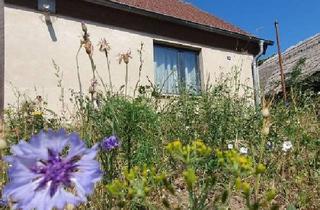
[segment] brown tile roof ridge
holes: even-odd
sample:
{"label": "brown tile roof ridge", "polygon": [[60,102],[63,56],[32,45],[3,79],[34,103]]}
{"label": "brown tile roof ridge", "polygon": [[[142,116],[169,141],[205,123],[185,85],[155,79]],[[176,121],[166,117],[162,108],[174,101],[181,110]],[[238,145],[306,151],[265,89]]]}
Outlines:
{"label": "brown tile roof ridge", "polygon": [[194,6],[190,3],[179,0],[110,0],[112,1],[121,4],[151,12],[172,17],[186,21],[223,30],[244,35],[251,36],[249,33],[221,19],[213,15]]}

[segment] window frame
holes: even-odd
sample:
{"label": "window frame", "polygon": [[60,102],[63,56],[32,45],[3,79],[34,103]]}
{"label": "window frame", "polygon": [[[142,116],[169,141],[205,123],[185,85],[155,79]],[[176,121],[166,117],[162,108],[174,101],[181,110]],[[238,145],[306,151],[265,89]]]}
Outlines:
{"label": "window frame", "polygon": [[[202,74],[200,62],[201,50],[201,48],[198,48],[181,44],[171,43],[166,42],[157,40],[154,40],[153,45],[153,54],[154,60],[153,58],[153,63],[155,63],[155,49],[157,46],[159,47],[172,49],[177,50],[177,59],[178,85],[182,84],[186,81],[186,77],[185,74],[182,78],[183,71],[181,68],[183,60],[178,57],[184,52],[190,52],[195,53],[196,77],[197,90],[193,94],[198,95],[201,93],[202,89]],[[178,93],[172,93],[162,92],[161,90],[160,95],[163,96],[167,97],[174,96],[180,96],[181,94],[181,89],[182,88],[178,87]],[[157,85],[156,76],[155,74],[154,79],[156,85]],[[154,67],[154,73],[156,70],[155,65]],[[184,88],[188,87],[185,83]]]}

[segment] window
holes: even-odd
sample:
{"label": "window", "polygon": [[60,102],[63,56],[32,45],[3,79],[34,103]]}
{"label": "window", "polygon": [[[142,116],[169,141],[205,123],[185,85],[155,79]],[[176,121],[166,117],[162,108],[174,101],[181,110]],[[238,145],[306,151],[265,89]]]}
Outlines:
{"label": "window", "polygon": [[38,9],[41,11],[52,13],[55,13],[56,11],[56,1],[54,0],[38,0]]}
{"label": "window", "polygon": [[190,92],[195,93],[199,92],[200,88],[200,76],[198,64],[198,52],[196,51],[189,50],[171,47],[155,44],[154,47],[154,58],[155,74],[156,86],[160,89],[161,93],[168,94],[179,94],[180,90],[185,90]]}

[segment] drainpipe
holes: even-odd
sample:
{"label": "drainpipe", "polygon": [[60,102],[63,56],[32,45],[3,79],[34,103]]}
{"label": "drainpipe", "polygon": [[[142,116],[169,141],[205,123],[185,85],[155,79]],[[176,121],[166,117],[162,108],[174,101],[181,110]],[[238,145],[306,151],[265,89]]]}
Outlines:
{"label": "drainpipe", "polygon": [[259,72],[257,66],[257,62],[260,56],[263,54],[264,50],[264,40],[260,40],[259,44],[260,48],[260,50],[258,54],[254,57],[252,65],[253,82],[254,88],[254,95],[255,103],[256,107],[259,107],[260,103],[261,105],[260,90],[260,83]]}

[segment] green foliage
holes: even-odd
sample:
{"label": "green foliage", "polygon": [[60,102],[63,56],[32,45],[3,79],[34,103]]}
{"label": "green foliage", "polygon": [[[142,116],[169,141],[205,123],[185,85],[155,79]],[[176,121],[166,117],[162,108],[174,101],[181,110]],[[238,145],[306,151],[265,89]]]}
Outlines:
{"label": "green foliage", "polygon": [[153,108],[147,101],[138,99],[130,100],[123,97],[118,97],[106,97],[100,101],[99,108],[95,108],[88,103],[85,112],[87,115],[82,125],[81,129],[85,139],[89,139],[93,143],[98,142],[105,137],[114,134],[120,138],[122,151],[125,155],[128,165],[142,165],[155,163],[160,157],[161,152],[159,146],[162,142],[159,142],[159,122],[158,115]]}
{"label": "green foliage", "polygon": [[[75,124],[69,124],[67,128],[79,131],[88,144],[98,143],[105,137],[115,134],[121,139],[121,148],[113,155],[109,155],[105,152],[101,152],[100,157],[103,164],[108,165],[113,161],[114,167],[108,167],[106,173],[111,175],[101,197],[110,208],[114,205],[149,209],[161,207],[169,209],[179,208],[200,209],[219,209],[230,206],[234,195],[242,195],[244,205],[251,209],[275,209],[279,206],[286,206],[290,203],[298,208],[318,207],[319,199],[315,194],[319,191],[320,163],[320,135],[317,97],[308,95],[300,95],[292,98],[289,107],[277,102],[268,108],[263,108],[262,114],[255,112],[245,98],[226,93],[227,87],[218,90],[214,89],[199,96],[184,94],[159,104],[159,99],[150,98],[146,95],[133,99],[116,95],[100,95],[99,106],[95,107],[90,99],[84,99],[82,108],[78,110]],[[9,143],[13,144],[22,138],[26,138],[42,129],[62,127],[63,122],[59,117],[46,109],[44,105],[39,105],[34,102],[21,103],[18,108],[13,106],[6,110],[6,137]],[[282,150],[284,140],[292,142],[293,146],[287,153]],[[241,155],[238,151],[242,145],[249,149],[249,155]],[[152,172],[146,176],[143,170],[160,171],[166,169],[167,173]],[[187,191],[188,200],[181,194],[180,185]],[[229,143],[234,145],[234,150],[226,150]],[[172,139],[182,139],[168,143]],[[143,165],[156,166],[150,168]],[[156,181],[162,177],[161,183]],[[181,178],[180,184],[175,183]],[[161,200],[160,204],[154,200]],[[130,163],[133,167],[127,168]]]}
{"label": "green foliage", "polygon": [[[76,58],[78,63],[80,50],[84,47],[91,63],[93,76],[88,93],[83,93],[78,66],[79,92],[72,91],[72,100],[75,104],[76,111],[67,116],[64,105],[64,90],[61,76],[63,74],[55,63],[56,75],[61,93],[60,101],[63,108],[62,117],[47,109],[40,96],[35,100],[18,100],[17,104],[8,108],[5,113],[5,139],[11,146],[21,139],[26,139],[43,129],[66,127],[70,130],[79,132],[88,145],[99,144],[103,138],[113,135],[119,137],[121,146],[116,152],[101,151],[99,157],[106,176],[89,202],[79,209],[165,209],[190,209],[194,210],[217,209],[232,209],[240,207],[233,204],[235,198],[240,199],[241,207],[252,210],[259,209],[320,209],[320,99],[319,95],[309,91],[305,92],[298,81],[304,61],[301,60],[292,73],[290,96],[288,105],[277,101],[263,103],[262,111],[253,106],[252,90],[239,83],[239,71],[221,78],[217,84],[206,88],[200,93],[181,92],[180,96],[163,96],[153,84],[145,86],[139,85],[143,62],[141,46],[139,53],[140,57],[139,78],[134,93],[139,93],[137,97],[130,98],[127,94],[128,88],[125,84],[117,93],[112,85],[111,75],[109,81],[110,88],[104,83],[93,60],[91,42],[85,33]],[[100,48],[106,54],[109,76],[111,72],[108,54],[111,49],[105,39]],[[120,58],[126,63],[126,82],[127,84],[131,56],[129,52]],[[100,91],[96,76],[99,78],[105,92]],[[239,154],[240,147],[248,149],[247,154]],[[5,174],[1,174],[1,186],[6,180]],[[284,142],[290,143],[292,147],[284,149]],[[0,161],[0,168],[5,169],[4,165]],[[124,87],[126,94],[120,93]],[[7,148],[3,154],[9,153]]]}
{"label": "green foliage", "polygon": [[5,111],[6,133],[6,140],[13,144],[17,143],[20,139],[30,139],[31,135],[37,133],[43,129],[57,129],[61,127],[62,121],[54,112],[46,108],[46,103],[42,101],[42,97],[38,97],[34,100],[26,98],[17,106],[10,105]]}
{"label": "green foliage", "polygon": [[[110,209],[113,206],[118,206],[119,208],[130,209],[149,209],[147,208],[155,209],[154,205],[152,205],[152,197],[156,194],[161,194],[161,188],[165,189],[174,194],[172,186],[169,182],[165,173],[157,173],[156,168],[148,168],[145,166],[140,168],[138,167],[133,167],[129,172],[125,171],[122,179],[116,179],[106,186],[107,192],[111,197],[109,205]],[[166,205],[170,206],[167,200]]]}

